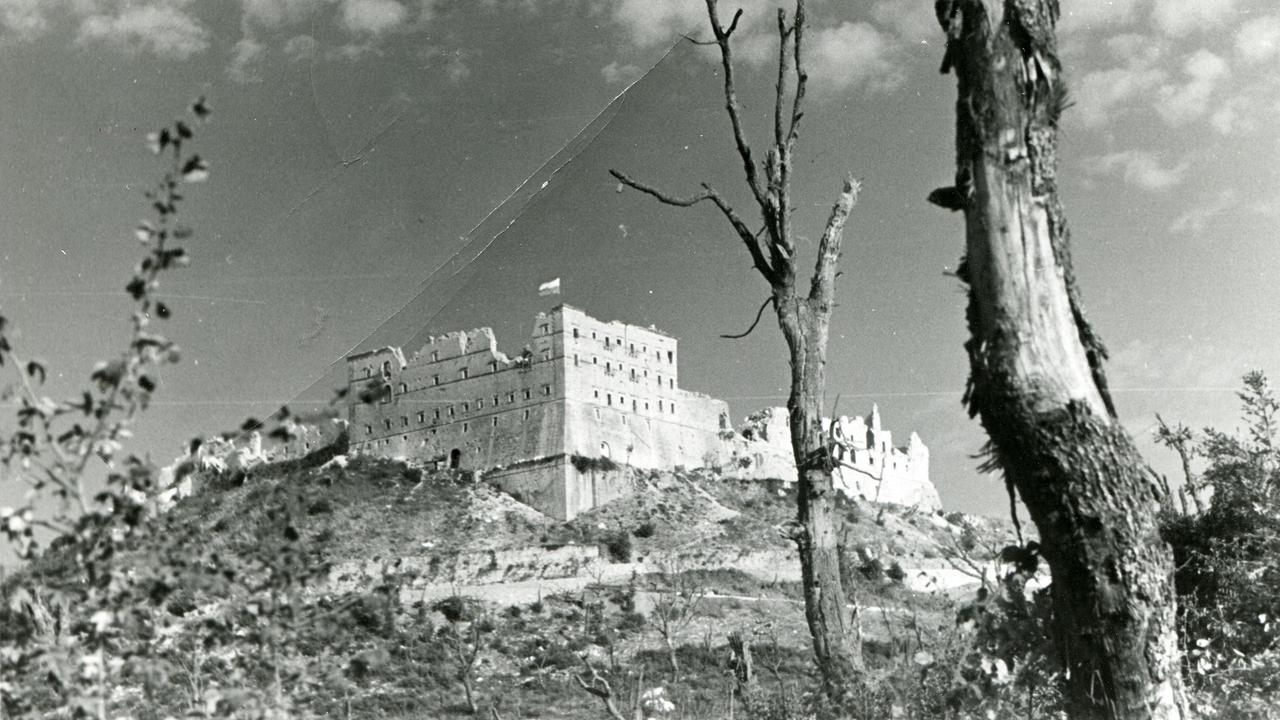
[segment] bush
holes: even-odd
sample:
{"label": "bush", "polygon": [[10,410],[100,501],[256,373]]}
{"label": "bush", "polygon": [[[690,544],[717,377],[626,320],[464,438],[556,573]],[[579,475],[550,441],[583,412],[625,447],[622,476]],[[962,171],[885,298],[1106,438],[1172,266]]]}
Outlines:
{"label": "bush", "polygon": [[631,562],[634,550],[632,538],[630,534],[623,531],[619,531],[609,535],[604,541],[609,557],[612,562],[622,563]]}
{"label": "bush", "polygon": [[640,524],[633,532],[634,536],[638,538],[650,538],[655,534],[656,528],[654,522],[650,520],[647,520]]}

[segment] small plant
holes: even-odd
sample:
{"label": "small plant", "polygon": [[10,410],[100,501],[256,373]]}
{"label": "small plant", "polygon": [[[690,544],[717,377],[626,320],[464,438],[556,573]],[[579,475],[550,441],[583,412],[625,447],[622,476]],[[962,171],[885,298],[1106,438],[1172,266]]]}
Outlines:
{"label": "small plant", "polygon": [[646,520],[639,525],[633,532],[634,536],[641,539],[653,537],[656,531],[656,524],[651,520]]}

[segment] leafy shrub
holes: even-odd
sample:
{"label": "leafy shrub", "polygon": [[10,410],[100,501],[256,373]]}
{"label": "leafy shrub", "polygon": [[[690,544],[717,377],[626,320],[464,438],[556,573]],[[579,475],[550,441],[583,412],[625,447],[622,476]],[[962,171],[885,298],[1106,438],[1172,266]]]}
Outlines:
{"label": "leafy shrub", "polygon": [[624,531],[618,531],[607,536],[604,541],[609,557],[612,562],[622,563],[631,562],[634,550],[632,538],[630,534]]}
{"label": "leafy shrub", "polygon": [[648,538],[653,537],[656,531],[656,526],[654,522],[650,520],[647,520],[642,523],[633,531],[633,535],[638,538]]}

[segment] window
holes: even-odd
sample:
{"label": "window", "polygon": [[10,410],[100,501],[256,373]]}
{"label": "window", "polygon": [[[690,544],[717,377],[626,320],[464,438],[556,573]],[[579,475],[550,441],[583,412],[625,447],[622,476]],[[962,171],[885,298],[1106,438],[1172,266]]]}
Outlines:
{"label": "window", "polygon": [[635,349],[634,344],[630,344],[629,347],[629,352],[634,355],[635,353]]}
{"label": "window", "polygon": [[540,326],[540,332],[543,334],[548,334],[549,332],[549,324],[543,324],[541,325]]}
{"label": "window", "polygon": [[523,418],[525,421],[529,420],[530,416],[530,412],[527,408],[523,413]]}
{"label": "window", "polygon": [[433,375],[432,378],[432,385],[437,387],[440,383],[440,379],[439,375]]}
{"label": "window", "polygon": [[547,384],[542,386],[542,394],[545,396],[551,396],[551,385]]}
{"label": "window", "polygon": [[469,412],[469,403],[467,402],[463,402],[462,405],[462,410],[464,413]]}
{"label": "window", "polygon": [[591,336],[593,340],[597,338],[597,333],[594,331],[593,331]]}
{"label": "window", "polygon": [[579,366],[580,362],[579,361],[579,355],[575,354],[574,357],[574,365],[575,367]]}
{"label": "window", "polygon": [[462,432],[464,433],[468,433],[469,431],[469,425],[468,421],[463,423]]}
{"label": "window", "polygon": [[508,404],[514,403],[515,401],[515,394],[513,393],[509,393],[508,396]]}
{"label": "window", "polygon": [[657,384],[660,389],[662,386],[662,379],[660,375],[657,375]]}
{"label": "window", "polygon": [[498,425],[498,420],[497,416],[494,416],[491,420],[491,426],[493,427],[497,427]]}
{"label": "window", "polygon": [[671,403],[670,408],[670,413],[675,415],[676,411],[676,407],[674,403]]}
{"label": "window", "polygon": [[433,416],[435,420],[439,420],[441,415],[440,411],[438,408],[434,410],[434,416]]}
{"label": "window", "polygon": [[612,371],[612,367],[610,362],[606,362],[606,366],[605,370],[606,374],[611,374]]}
{"label": "window", "polygon": [[439,352],[437,351],[432,351],[431,356],[431,361],[436,363],[439,359]]}
{"label": "window", "polygon": [[669,378],[668,383],[669,383],[669,387],[670,389],[674,389],[674,380],[673,378]]}
{"label": "window", "polygon": [[631,368],[630,373],[630,378],[632,382],[635,382],[637,379],[636,371],[635,368]]}
{"label": "window", "polygon": [[492,405],[496,408],[499,404],[499,395],[494,395],[492,399]]}
{"label": "window", "polygon": [[597,389],[593,390],[595,400],[599,398],[599,391],[600,390]]}
{"label": "window", "polygon": [[454,417],[455,413],[455,410],[453,406],[448,407],[448,413],[449,417]]}
{"label": "window", "polygon": [[598,357],[594,356],[593,355],[592,360],[593,365],[599,364],[598,363]]}
{"label": "window", "polygon": [[384,418],[384,427],[386,430],[390,430],[392,426],[392,422],[390,418],[386,418],[385,420]]}
{"label": "window", "polygon": [[579,329],[575,327],[575,328],[572,329],[572,335],[574,339],[578,339],[579,337]]}
{"label": "window", "polygon": [[409,423],[409,420],[407,416],[401,416],[400,421],[401,419],[401,426],[404,427],[408,427]]}
{"label": "window", "polygon": [[408,390],[407,384],[403,383],[401,383],[399,387],[400,389],[400,393],[406,393]]}
{"label": "window", "polygon": [[622,424],[624,425],[628,425],[628,416],[624,414],[622,416],[621,414]]}
{"label": "window", "polygon": [[371,425],[366,424],[365,429],[366,435],[372,435],[373,431],[373,429]]}
{"label": "window", "polygon": [[464,367],[460,369],[459,373],[461,379],[467,379],[469,375],[468,369]]}
{"label": "window", "polygon": [[489,363],[490,371],[496,373],[498,370],[498,365],[497,361],[492,361]]}
{"label": "window", "polygon": [[548,348],[542,351],[542,361],[546,361],[550,360],[551,356],[551,352]]}
{"label": "window", "polygon": [[612,406],[612,394],[610,393],[611,394],[607,394],[607,404],[611,406]]}
{"label": "window", "polygon": [[668,363],[674,363],[674,355],[673,351],[667,351],[667,355]]}
{"label": "window", "polygon": [[656,350],[655,352],[656,356],[659,361],[661,360],[661,350]]}
{"label": "window", "polygon": [[601,415],[600,410],[599,408],[595,408],[595,417],[596,419],[600,419]]}
{"label": "window", "polygon": [[611,343],[610,339],[607,335],[604,340],[604,344],[607,350],[611,347]]}
{"label": "window", "polygon": [[644,405],[646,413],[650,410],[650,403],[646,401]]}
{"label": "window", "polygon": [[523,392],[523,396],[525,400],[527,400],[531,399],[531,390],[526,388]]}
{"label": "window", "polygon": [[417,414],[417,422],[421,424],[425,422],[425,411],[419,411]]}
{"label": "window", "polygon": [[365,376],[366,378],[370,378],[372,373],[372,369],[373,368],[367,367],[363,370],[365,370]]}
{"label": "window", "polygon": [[390,361],[384,361],[382,365],[382,375],[386,376],[390,375],[391,369]]}
{"label": "window", "polygon": [[663,411],[663,401],[659,399],[658,404],[658,408],[659,412]]}
{"label": "window", "polygon": [[633,398],[632,403],[632,412],[637,411],[638,407],[638,405],[637,401]]}

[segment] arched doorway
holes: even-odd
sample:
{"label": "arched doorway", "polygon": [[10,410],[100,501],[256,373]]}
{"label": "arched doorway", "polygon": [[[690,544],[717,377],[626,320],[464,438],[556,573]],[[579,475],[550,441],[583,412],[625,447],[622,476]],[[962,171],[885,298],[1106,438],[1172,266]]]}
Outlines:
{"label": "arched doorway", "polygon": [[449,469],[458,469],[460,466],[461,456],[462,454],[460,449],[454,448],[449,455]]}
{"label": "arched doorway", "polygon": [[611,459],[611,452],[609,444],[606,442],[601,442],[600,449],[600,455],[602,458]]}

